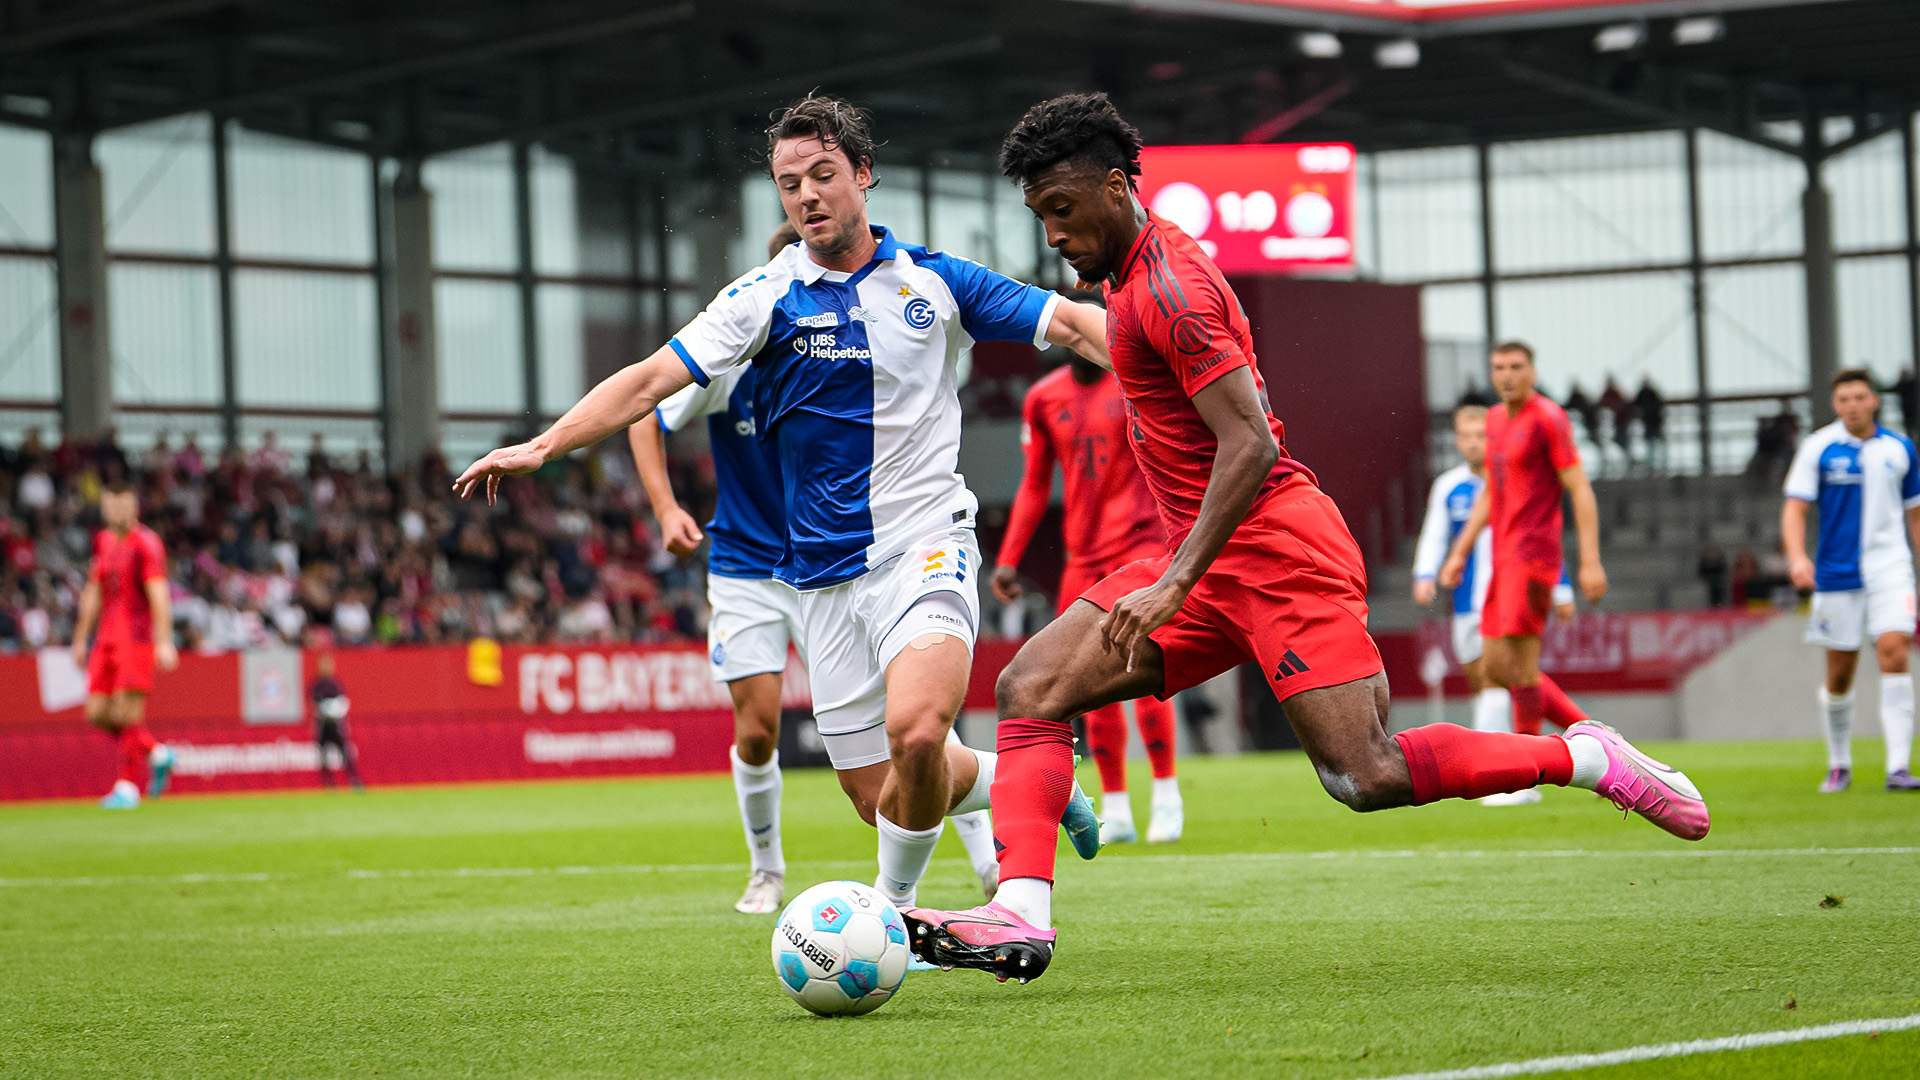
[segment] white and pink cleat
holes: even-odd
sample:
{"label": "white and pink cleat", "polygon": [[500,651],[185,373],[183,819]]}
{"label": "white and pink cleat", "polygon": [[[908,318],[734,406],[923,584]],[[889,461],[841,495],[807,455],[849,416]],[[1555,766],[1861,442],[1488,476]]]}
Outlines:
{"label": "white and pink cleat", "polygon": [[902,912],[907,925],[910,948],[921,960],[945,969],[963,967],[989,971],[1003,982],[1012,977],[1024,983],[1044,972],[1051,960],[1057,931],[1039,929],[1008,908],[994,901],[982,906],[955,912],[912,907]]}
{"label": "white and pink cleat", "polygon": [[1686,775],[1638,751],[1612,728],[1595,721],[1583,721],[1568,729],[1565,737],[1585,736],[1594,738],[1605,751],[1609,765],[1594,791],[1623,810],[1638,814],[1677,837],[1697,841],[1708,835],[1711,824],[1708,808],[1698,789]]}

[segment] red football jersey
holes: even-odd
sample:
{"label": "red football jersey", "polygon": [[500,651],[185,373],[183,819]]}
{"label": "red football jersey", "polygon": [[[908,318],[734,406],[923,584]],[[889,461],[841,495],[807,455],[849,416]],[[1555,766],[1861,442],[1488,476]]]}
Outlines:
{"label": "red football jersey", "polygon": [[[1193,396],[1237,367],[1248,367],[1265,407],[1267,395],[1254,358],[1249,324],[1235,296],[1212,261],[1184,232],[1151,213],[1113,284],[1107,285],[1109,351],[1132,418],[1128,434],[1143,474],[1158,503],[1170,547],[1177,547],[1192,529],[1211,474],[1218,441],[1191,402]],[[1289,474],[1299,473],[1312,480],[1305,467],[1286,457],[1283,425],[1266,406],[1269,425],[1281,450],[1281,459],[1269,474],[1253,506],[1256,510]]]}
{"label": "red football jersey", "polygon": [[90,580],[100,587],[102,603],[96,641],[152,643],[152,613],[145,589],[146,582],[166,578],[166,558],[163,544],[157,534],[143,525],[136,524],[123,540],[110,529],[101,529],[95,536]]}
{"label": "red football jersey", "polygon": [[1059,461],[1064,479],[1063,536],[1068,563],[1104,563],[1126,556],[1148,545],[1164,545],[1164,535],[1151,494],[1145,486],[1127,436],[1126,402],[1116,381],[1103,372],[1098,382],[1087,386],[1074,378],[1071,365],[1063,365],[1031,386],[1024,401],[1022,436],[1026,471],[1014,501],[998,561],[1002,565],[1018,565],[1050,498],[1054,464]]}
{"label": "red football jersey", "polygon": [[1558,576],[1563,558],[1562,484],[1558,471],[1580,462],[1568,417],[1560,406],[1536,392],[1523,403],[1517,416],[1511,416],[1504,402],[1489,408],[1486,422],[1488,491],[1494,566],[1525,562]]}

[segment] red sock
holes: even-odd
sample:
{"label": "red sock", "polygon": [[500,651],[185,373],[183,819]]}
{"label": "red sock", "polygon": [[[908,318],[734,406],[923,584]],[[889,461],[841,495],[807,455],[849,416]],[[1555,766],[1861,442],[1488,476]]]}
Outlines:
{"label": "red sock", "polygon": [[1541,733],[1542,720],[1544,716],[1545,706],[1540,685],[1509,688],[1513,709],[1513,718],[1515,733],[1524,735],[1537,736]]}
{"label": "red sock", "polygon": [[1135,716],[1150,760],[1153,779],[1168,779],[1175,776],[1176,745],[1175,716],[1171,703],[1151,697],[1145,697],[1134,700]]}
{"label": "red sock", "polygon": [[148,779],[149,769],[149,754],[158,743],[143,723],[122,727],[118,738],[121,757],[118,778],[130,781],[137,787],[144,788]]}
{"label": "red sock", "polygon": [[1477,798],[1492,794],[1512,792],[1542,785],[1566,786],[1572,778],[1573,763],[1564,739],[1557,736],[1531,736],[1493,732],[1480,732],[1444,723],[1413,728],[1394,735],[1409,765],[1414,789],[1414,805],[1423,805],[1444,798]]}
{"label": "red sock", "polygon": [[1063,721],[1024,718],[1000,719],[996,735],[998,759],[990,792],[994,833],[1002,882],[1023,876],[1052,882],[1060,822],[1071,796],[1073,781],[1073,738],[1071,726]]}
{"label": "red sock", "polygon": [[1544,672],[1539,675],[1538,686],[1542,701],[1544,718],[1564,729],[1591,718]]}
{"label": "red sock", "polygon": [[1116,703],[1088,712],[1085,717],[1087,741],[1098,770],[1102,792],[1123,792],[1127,790],[1126,762],[1128,734],[1122,705]]}

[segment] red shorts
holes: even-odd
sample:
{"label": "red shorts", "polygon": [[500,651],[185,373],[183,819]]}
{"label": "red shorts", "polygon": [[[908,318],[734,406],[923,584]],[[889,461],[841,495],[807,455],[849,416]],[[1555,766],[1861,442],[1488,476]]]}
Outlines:
{"label": "red shorts", "polygon": [[122,691],[149,692],[152,688],[154,664],[154,646],[150,643],[103,641],[96,640],[91,651],[88,665],[89,695],[110,695]]}
{"label": "red shorts", "polygon": [[[1164,699],[1248,661],[1259,662],[1277,698],[1371,677],[1384,670],[1380,655],[1367,630],[1366,576],[1363,557],[1332,500],[1310,481],[1296,476],[1277,490],[1266,503],[1239,526],[1174,618],[1151,635],[1162,650],[1166,685],[1157,696]],[[1082,598],[1105,610],[1132,591],[1157,583],[1170,563],[1171,555],[1130,563],[1088,590]]]}
{"label": "red shorts", "polygon": [[1502,562],[1496,558],[1483,609],[1481,631],[1482,637],[1539,637],[1543,632],[1552,604],[1552,595],[1560,576],[1560,568],[1512,559]]}
{"label": "red shorts", "polygon": [[1142,546],[1123,556],[1106,560],[1078,562],[1069,561],[1062,572],[1058,592],[1058,613],[1063,613],[1078,599],[1103,579],[1125,566],[1136,561],[1157,559],[1168,554],[1164,543],[1154,542]]}

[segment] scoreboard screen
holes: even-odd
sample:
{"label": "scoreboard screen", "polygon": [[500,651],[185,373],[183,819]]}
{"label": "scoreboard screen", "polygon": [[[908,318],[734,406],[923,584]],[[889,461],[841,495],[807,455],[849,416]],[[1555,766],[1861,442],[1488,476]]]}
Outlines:
{"label": "scoreboard screen", "polygon": [[1345,143],[1148,147],[1141,154],[1140,195],[1146,206],[1196,239],[1224,273],[1265,273],[1352,267],[1355,148]]}

